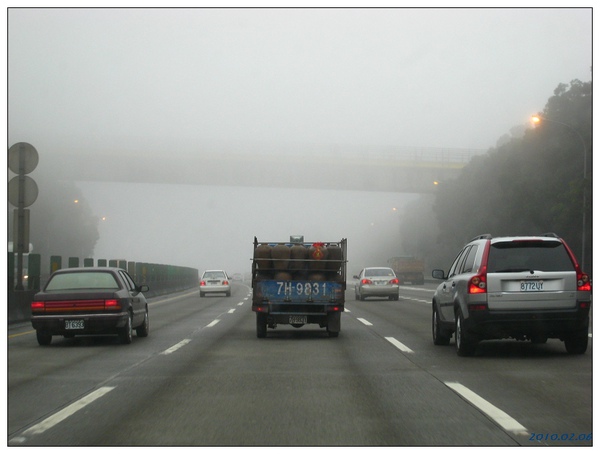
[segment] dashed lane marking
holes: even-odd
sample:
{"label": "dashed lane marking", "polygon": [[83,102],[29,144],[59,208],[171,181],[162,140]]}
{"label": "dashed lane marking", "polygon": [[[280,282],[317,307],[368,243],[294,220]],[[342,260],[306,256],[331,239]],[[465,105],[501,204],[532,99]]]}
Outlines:
{"label": "dashed lane marking", "polygon": [[168,349],[162,352],[161,354],[166,355],[170,354],[176,351],[190,342],[191,342],[191,339],[185,339],[174,345]]}
{"label": "dashed lane marking", "polygon": [[385,337],[385,339],[397,348],[402,351],[408,353],[415,353],[411,349],[397,340],[393,337]]}
{"label": "dashed lane marking", "polygon": [[46,431],[96,400],[114,389],[116,387],[102,387],[85,396],[56,413],[50,416],[41,422],[24,431],[21,436],[14,439],[11,441],[18,442],[25,442],[27,436],[40,434]]}
{"label": "dashed lane marking", "polygon": [[446,385],[473,405],[486,414],[504,429],[513,433],[521,435],[528,435],[529,433],[525,427],[506,413],[493,405],[463,385],[457,382],[445,382]]}

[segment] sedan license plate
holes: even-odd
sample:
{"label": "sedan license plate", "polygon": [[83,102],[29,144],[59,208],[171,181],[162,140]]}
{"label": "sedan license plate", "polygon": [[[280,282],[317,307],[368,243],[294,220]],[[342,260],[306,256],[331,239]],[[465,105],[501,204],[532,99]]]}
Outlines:
{"label": "sedan license plate", "polygon": [[521,291],[526,292],[532,292],[543,291],[543,281],[521,281],[520,286]]}
{"label": "sedan license plate", "polygon": [[307,317],[305,316],[297,316],[291,315],[289,318],[289,323],[292,324],[306,324],[307,322]]}
{"label": "sedan license plate", "polygon": [[84,329],[84,320],[66,320],[65,323],[65,329],[69,330]]}

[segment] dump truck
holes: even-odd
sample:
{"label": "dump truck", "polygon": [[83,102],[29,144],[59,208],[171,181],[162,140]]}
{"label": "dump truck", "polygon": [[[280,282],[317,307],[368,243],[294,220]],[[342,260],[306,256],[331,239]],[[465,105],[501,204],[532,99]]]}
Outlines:
{"label": "dump truck", "polygon": [[317,324],[322,328],[326,328],[329,337],[338,337],[341,327],[341,315],[344,311],[346,283],[347,239],[330,242],[304,242],[304,237],[300,235],[292,235],[289,242],[260,242],[254,237],[254,251],[252,261],[252,286],[253,292],[252,309],[256,314],[256,330],[258,338],[266,338],[268,328],[274,329],[279,325],[290,325],[298,329],[307,324]]}
{"label": "dump truck", "polygon": [[411,256],[392,257],[388,261],[389,266],[393,269],[399,281],[399,285],[408,284],[417,284],[421,285],[424,284],[424,261]]}

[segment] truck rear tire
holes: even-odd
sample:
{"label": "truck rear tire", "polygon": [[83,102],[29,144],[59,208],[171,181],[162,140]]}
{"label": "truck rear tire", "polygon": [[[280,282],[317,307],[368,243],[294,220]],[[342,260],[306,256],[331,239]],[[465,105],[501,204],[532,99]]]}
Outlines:
{"label": "truck rear tire", "polygon": [[267,324],[266,315],[264,314],[257,313],[256,323],[257,337],[260,338],[265,338],[267,333]]}

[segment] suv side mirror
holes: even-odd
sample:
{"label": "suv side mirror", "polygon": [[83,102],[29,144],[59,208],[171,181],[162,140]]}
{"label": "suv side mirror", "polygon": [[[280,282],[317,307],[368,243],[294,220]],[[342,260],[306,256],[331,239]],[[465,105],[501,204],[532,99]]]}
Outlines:
{"label": "suv side mirror", "polygon": [[442,280],[446,279],[446,277],[444,271],[439,269],[434,269],[432,272],[432,277],[436,279],[442,279]]}

